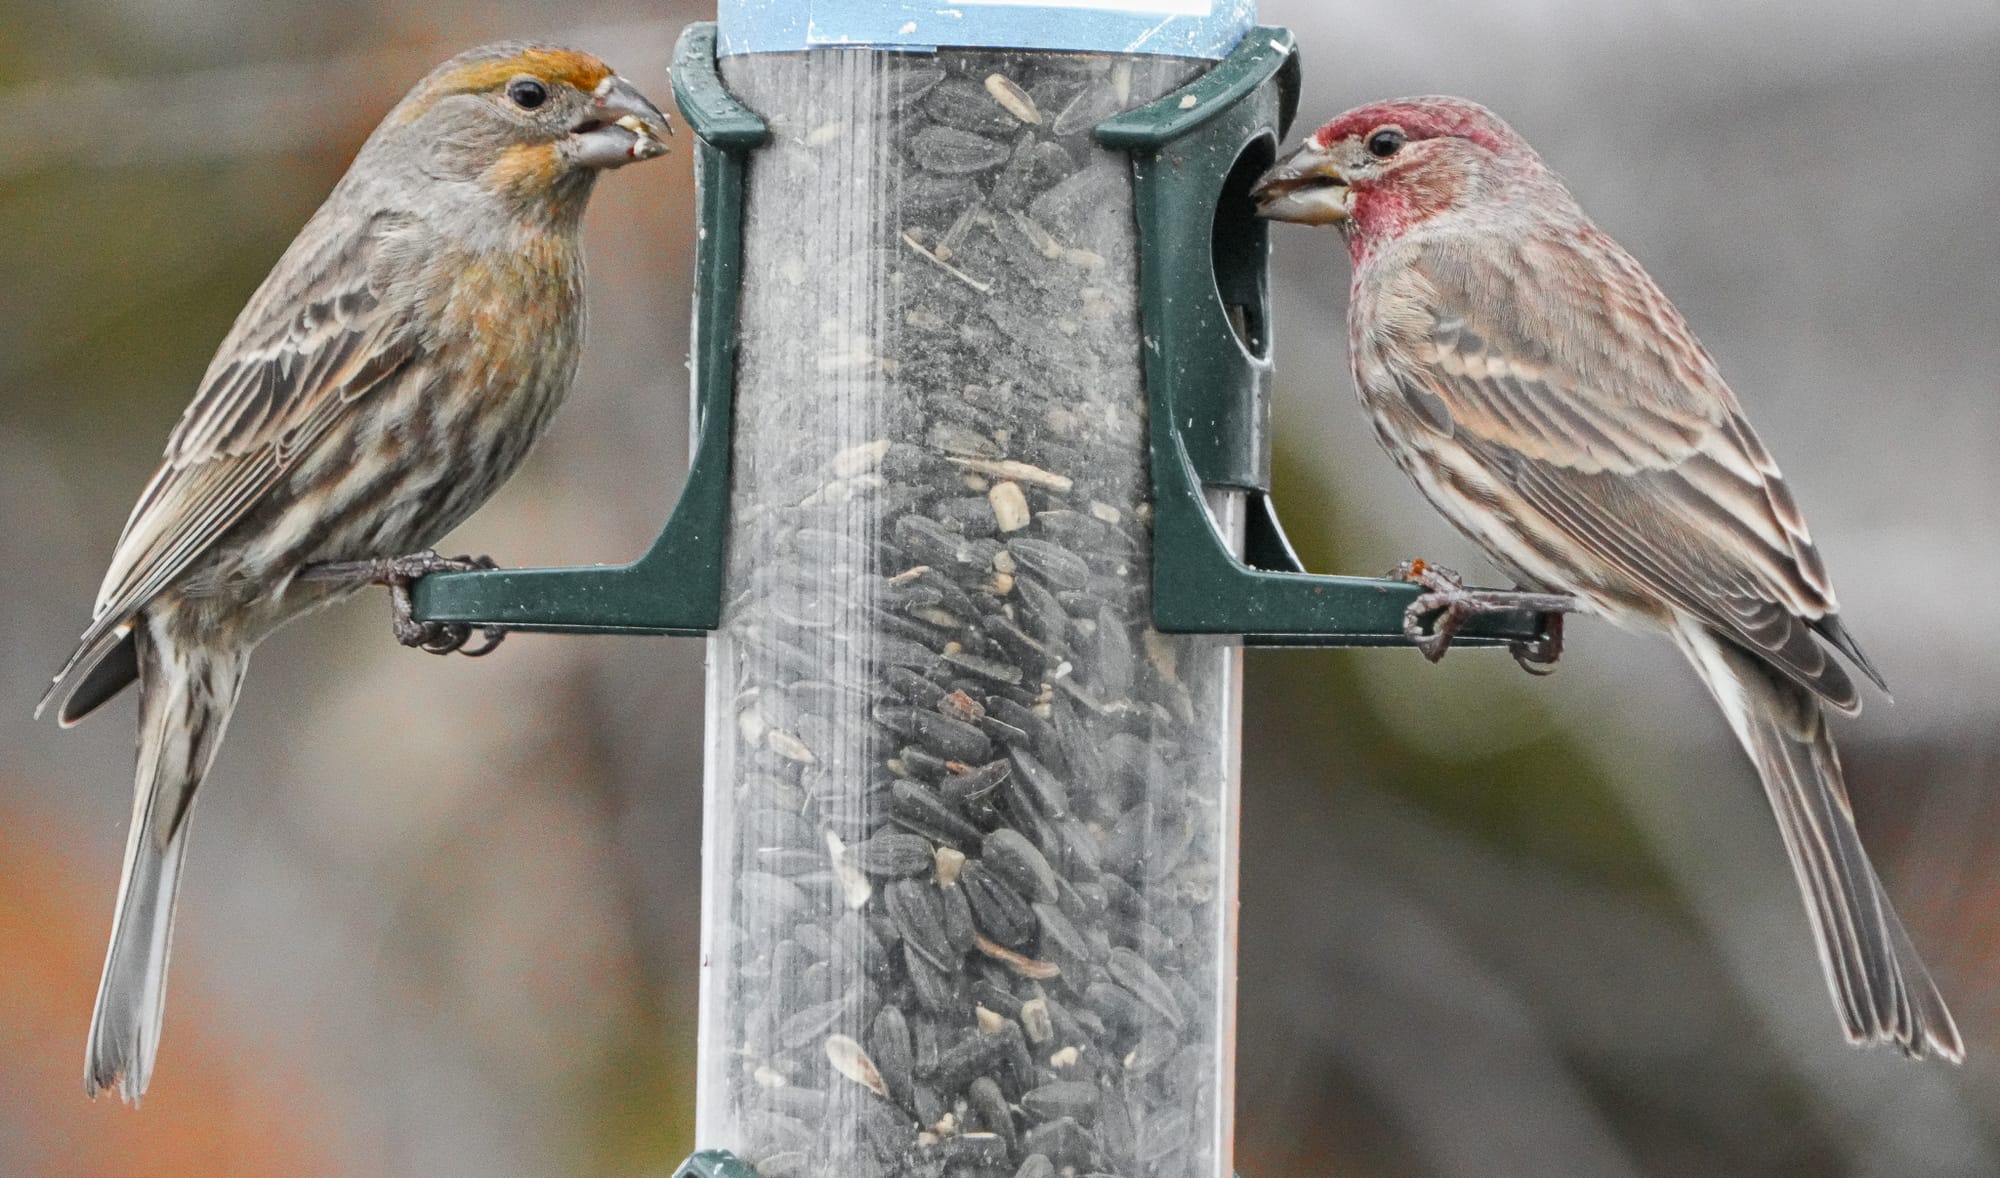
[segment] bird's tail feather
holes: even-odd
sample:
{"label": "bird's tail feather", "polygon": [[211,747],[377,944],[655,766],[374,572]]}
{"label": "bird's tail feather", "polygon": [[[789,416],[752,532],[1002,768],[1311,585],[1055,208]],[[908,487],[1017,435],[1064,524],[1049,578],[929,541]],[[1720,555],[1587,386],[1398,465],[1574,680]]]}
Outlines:
{"label": "bird's tail feather", "polygon": [[126,1102],[136,1104],[148,1085],[161,1031],[176,896],[195,792],[218,750],[247,662],[247,652],[227,651],[176,640],[162,623],[142,618],[136,638],[142,690],[134,806],[110,941],[88,1037],[85,1088],[92,1095],[117,1083]]}
{"label": "bird's tail feather", "polygon": [[1677,640],[1707,685],[1757,769],[1778,822],[1808,913],[1832,996],[1852,1041],[1891,1043],[1913,1058],[1934,1054],[1958,1063],[1963,1045],[1952,1018],[1860,844],[1837,756],[1820,703],[1808,691],[1700,623],[1685,619],[1677,631]]}
{"label": "bird's tail feather", "polygon": [[137,670],[132,648],[134,622],[127,621],[112,626],[94,622],[37,704],[34,714],[38,720],[51,703],[59,703],[59,719],[63,727],[71,727],[99,705],[114,696],[136,677]]}

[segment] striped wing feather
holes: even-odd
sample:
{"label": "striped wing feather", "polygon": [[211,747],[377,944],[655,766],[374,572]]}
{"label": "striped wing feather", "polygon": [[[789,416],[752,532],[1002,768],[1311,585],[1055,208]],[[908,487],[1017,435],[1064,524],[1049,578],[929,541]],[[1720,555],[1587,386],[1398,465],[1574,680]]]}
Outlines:
{"label": "striped wing feather", "polygon": [[[162,464],[146,487],[125,526],[98,594],[93,621],[42,705],[73,691],[100,661],[120,649],[132,616],[191,567],[233,525],[270,493],[299,460],[358,400],[419,362],[422,342],[399,307],[400,281],[415,261],[407,217],[378,213],[357,232],[335,230],[324,216],[311,221],[237,320],[168,443]],[[64,717],[72,722],[88,709],[66,708]]]}
{"label": "striped wing feather", "polygon": [[318,243],[305,234],[274,273],[318,275],[306,292],[259,290],[220,350],[199,392],[170,437],[163,463],[140,498],[117,546],[97,601],[98,620],[127,617],[189,567],[224,530],[260,500],[355,402],[415,361],[421,341],[382,297],[394,271],[385,262],[401,243],[398,219],[381,215],[357,236]]}
{"label": "striped wing feather", "polygon": [[1836,618],[1838,608],[1821,559],[1775,462],[1758,440],[1711,360],[1652,281],[1615,243],[1597,235],[1570,246],[1541,240],[1521,247],[1507,266],[1441,243],[1401,275],[1403,306],[1430,310],[1398,319],[1388,369],[1415,416],[1463,445],[1497,480],[1560,528],[1571,542],[1618,570],[1636,588],[1726,633],[1831,704],[1850,712],[1859,706],[1853,684],[1824,643],[1848,653],[1871,679],[1881,681]]}

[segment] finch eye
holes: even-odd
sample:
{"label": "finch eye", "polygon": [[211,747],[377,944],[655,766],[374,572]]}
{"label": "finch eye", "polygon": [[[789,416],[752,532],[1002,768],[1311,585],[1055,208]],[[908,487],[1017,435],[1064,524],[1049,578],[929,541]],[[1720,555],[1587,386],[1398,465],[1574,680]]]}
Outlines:
{"label": "finch eye", "polygon": [[545,104],[549,95],[546,87],[540,82],[531,78],[519,78],[509,83],[506,93],[509,99],[517,106],[525,110],[534,110]]}
{"label": "finch eye", "polygon": [[1385,159],[1394,155],[1406,143],[1406,137],[1403,132],[1394,128],[1383,128],[1372,133],[1365,142],[1365,149],[1373,156],[1379,159]]}

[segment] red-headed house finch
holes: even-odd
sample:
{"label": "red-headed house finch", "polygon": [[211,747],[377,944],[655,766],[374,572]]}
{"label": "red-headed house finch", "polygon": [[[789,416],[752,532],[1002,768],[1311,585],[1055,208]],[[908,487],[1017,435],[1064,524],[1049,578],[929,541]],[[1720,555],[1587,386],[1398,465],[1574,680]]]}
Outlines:
{"label": "red-headed house finch", "polygon": [[391,558],[429,546],[481,505],[520,463],[573,381],[584,323],[579,225],[598,172],[662,154],[666,116],[596,57],[565,49],[508,42],[472,50],[437,67],[390,112],[233,324],[124,529],[79,647],[44,698],[70,726],[136,678],[140,705],[135,801],[109,948],[89,1034],[85,1083],[90,1094],[116,1083],[134,1104],[148,1085],[161,1029],[175,897],[195,794],[218,749],[253,647],[277,627],[360,586],[299,577],[310,564]]}
{"label": "red-headed house finch", "polygon": [[1709,355],[1639,263],[1587,218],[1561,181],[1507,125],[1481,106],[1455,98],[1425,97],[1366,105],[1332,119],[1262,178],[1254,193],[1264,217],[1340,227],[1353,262],[1349,339],[1354,381],[1383,445],[1437,508],[1526,588],[1574,595],[1580,607],[1632,628],[1666,632],[1690,659],[1758,768],[1802,891],[1832,996],[1853,1042],[1889,1041],[1911,1056],[1963,1057],[1959,1032],[1860,845],[1824,709],[1859,712],[1856,686],[1832,655],[1837,650],[1879,686],[1882,681],[1841,623],[1832,587],[1794,499]]}

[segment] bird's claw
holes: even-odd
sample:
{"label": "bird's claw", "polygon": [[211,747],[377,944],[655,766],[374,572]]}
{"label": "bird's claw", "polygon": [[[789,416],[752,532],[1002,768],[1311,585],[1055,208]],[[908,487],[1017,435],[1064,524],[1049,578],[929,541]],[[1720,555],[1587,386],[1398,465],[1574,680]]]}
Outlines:
{"label": "bird's claw", "polygon": [[321,564],[306,570],[306,579],[382,585],[389,589],[392,632],[398,643],[434,654],[461,653],[469,657],[483,657],[499,646],[506,631],[497,625],[476,628],[483,641],[476,647],[468,647],[476,627],[464,622],[419,621],[414,618],[412,587],[420,578],[434,573],[491,570],[499,566],[490,556],[445,557],[429,549],[406,555],[362,561]]}
{"label": "bird's claw", "polygon": [[[1465,622],[1474,612],[1470,593],[1456,572],[1416,559],[1403,561],[1390,573],[1390,577],[1419,585],[1425,590],[1405,609],[1402,632],[1428,661],[1435,663],[1442,659]],[[1436,621],[1427,631],[1424,618],[1437,613]]]}
{"label": "bird's claw", "polygon": [[408,616],[407,594],[399,600],[392,588],[392,631],[401,644],[439,655],[459,653],[469,657],[483,657],[498,647],[505,636],[505,629],[495,626],[479,627],[483,642],[476,647],[467,645],[474,633],[474,627],[467,623],[434,621],[418,622]]}
{"label": "bird's claw", "polygon": [[[1522,669],[1539,676],[1551,674],[1563,650],[1563,616],[1577,608],[1575,598],[1563,594],[1467,589],[1457,572],[1418,559],[1402,561],[1387,577],[1414,583],[1425,590],[1405,608],[1402,632],[1429,662],[1440,662],[1467,620],[1481,614],[1526,610],[1544,614],[1544,635],[1536,640],[1511,642],[1508,649]],[[1424,620],[1433,613],[1437,618],[1427,630]]]}
{"label": "bird's claw", "polygon": [[382,573],[376,580],[390,589],[392,631],[399,643],[437,655],[461,653],[469,657],[484,657],[498,647],[505,636],[504,629],[494,626],[480,627],[481,645],[468,647],[475,628],[464,622],[418,621],[413,616],[412,586],[423,577],[437,572],[457,572],[496,569],[498,564],[489,556],[443,557],[432,549],[378,561]]}
{"label": "bird's claw", "polygon": [[1544,633],[1542,637],[1532,641],[1516,641],[1509,644],[1510,653],[1523,671],[1539,677],[1552,675],[1563,651],[1565,614],[1561,611],[1548,611],[1543,618]]}

